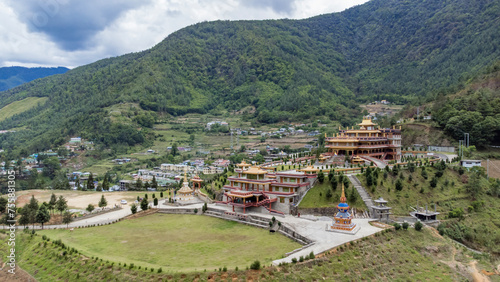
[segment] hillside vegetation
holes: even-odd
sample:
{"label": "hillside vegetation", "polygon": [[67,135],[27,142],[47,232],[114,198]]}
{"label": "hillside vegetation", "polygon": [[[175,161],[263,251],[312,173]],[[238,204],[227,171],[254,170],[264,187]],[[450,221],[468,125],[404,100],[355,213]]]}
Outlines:
{"label": "hillside vegetation", "polygon": [[437,165],[417,167],[406,169],[396,169],[388,172],[384,171],[379,172],[377,177],[371,172],[371,181],[372,185],[368,185],[367,173],[357,176],[374,199],[381,197],[388,201],[388,206],[392,207],[392,213],[397,216],[409,216],[410,212],[414,210],[418,204],[421,208],[427,206],[430,211],[436,209],[440,214],[438,218],[442,223],[438,229],[442,233],[473,248],[489,252],[496,256],[500,256],[500,180],[492,178],[488,181],[485,177],[484,168],[468,172],[458,167],[451,167],[438,163]]}
{"label": "hillside vegetation", "polygon": [[[250,105],[256,108],[255,113],[247,113],[248,117],[263,123],[321,118],[339,121],[343,126],[353,124],[361,115],[360,102],[385,99],[395,103],[406,103],[446,89],[457,88],[470,77],[500,58],[499,39],[500,24],[497,17],[500,12],[500,2],[492,0],[409,1],[397,0],[373,0],[340,13],[328,14],[302,20],[230,21],[205,22],[184,28],[172,34],[156,46],[146,51],[103,60],[71,70],[65,74],[31,82],[0,94],[0,107],[27,97],[49,97],[47,103],[0,122],[0,129],[21,128],[27,129],[16,133],[0,136],[0,146],[11,151],[17,144],[25,144],[28,151],[35,151],[59,144],[70,135],[78,135],[109,147],[115,144],[142,144],[152,137],[146,129],[153,121],[166,115],[178,116],[188,113],[204,113],[221,114],[227,111],[238,110]],[[134,112],[132,124],[113,123],[107,108],[120,103],[138,103],[142,109]]]}
{"label": "hillside vegetation", "polygon": [[18,101],[11,103],[0,109],[0,121],[2,121],[15,115],[21,113],[30,109],[41,105],[45,102],[46,102],[48,98],[44,97],[36,98],[38,97],[28,97],[28,98]]}
{"label": "hillside vegetation", "polygon": [[[488,273],[493,280],[498,280],[494,265],[484,256],[475,255],[426,228],[420,232],[410,229],[409,230],[389,231],[338,247],[314,259],[276,267],[267,266],[261,270],[225,269],[221,268],[215,271],[180,273],[167,272],[160,268],[146,268],[142,265],[125,264],[107,260],[97,256],[91,257],[84,255],[77,249],[58,240],[45,239],[39,234],[31,235],[25,232],[18,232],[16,248],[19,266],[40,281],[66,280],[71,281],[98,281],[102,280],[135,281],[169,280],[182,281],[232,280],[241,281],[271,281],[298,280],[311,281],[328,280],[341,281],[364,280],[438,280],[451,281],[484,278],[483,273]],[[0,232],[0,240],[7,240],[7,235]],[[1,253],[3,258],[7,254]],[[0,252],[5,252],[5,247]]]}

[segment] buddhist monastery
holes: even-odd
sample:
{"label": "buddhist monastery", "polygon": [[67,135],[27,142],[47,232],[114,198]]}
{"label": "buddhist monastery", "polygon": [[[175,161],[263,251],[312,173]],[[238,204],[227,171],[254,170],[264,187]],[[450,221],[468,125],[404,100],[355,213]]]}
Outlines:
{"label": "buddhist monastery", "polygon": [[349,205],[345,202],[347,201],[344,190],[344,186],[342,183],[342,193],[340,198],[340,202],[337,206],[338,211],[334,218],[334,220],[332,224],[328,226],[328,231],[338,232],[343,233],[355,235],[360,228],[356,224],[352,222],[352,215],[349,211]]}
{"label": "buddhist monastery", "polygon": [[372,157],[384,160],[400,160],[401,156],[401,128],[397,129],[395,127],[391,129],[387,128],[382,129],[369,118],[363,118],[362,123],[358,124],[360,128],[343,129],[339,128],[340,131],[334,136],[325,138],[326,147],[331,154],[340,155],[347,155],[351,156],[351,161],[359,162],[359,157]]}
{"label": "buddhist monastery", "polygon": [[311,186],[316,174],[307,174],[303,172],[291,171],[273,173],[256,166],[251,166],[243,162],[235,166],[239,167],[235,170],[238,176],[228,177],[229,185],[225,185],[223,188],[225,192],[223,199],[219,204],[226,204],[232,206],[234,212],[236,208],[244,213],[250,208],[260,209],[261,212],[266,212],[282,214],[289,214],[292,206],[297,202],[301,193],[305,192],[307,188]]}

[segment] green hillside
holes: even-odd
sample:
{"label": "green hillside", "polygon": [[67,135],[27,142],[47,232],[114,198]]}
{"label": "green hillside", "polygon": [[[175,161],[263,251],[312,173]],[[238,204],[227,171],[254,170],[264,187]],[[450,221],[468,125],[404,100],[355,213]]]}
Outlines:
{"label": "green hillside", "polygon": [[18,101],[16,101],[0,109],[0,121],[2,121],[15,115],[23,112],[39,105],[43,104],[48,98],[44,97],[36,98],[38,97],[28,97],[28,98]]}
{"label": "green hillside", "polygon": [[[321,118],[339,121],[344,125],[350,125],[360,117],[363,111],[357,106],[362,102],[385,99],[395,103],[404,103],[430,97],[442,90],[459,87],[470,77],[500,58],[500,51],[497,47],[500,40],[499,3],[493,0],[479,1],[431,1],[373,0],[365,4],[337,13],[324,15],[302,20],[228,21],[205,22],[184,28],[172,34],[156,46],[146,51],[103,60],[71,70],[65,74],[31,82],[0,94],[0,107],[27,97],[48,97],[47,103],[0,122],[0,129],[23,128],[27,130],[0,136],[0,147],[8,150],[25,143],[27,152],[39,150],[62,143],[67,136],[78,135],[109,147],[118,144],[132,145],[146,142],[152,138],[147,128],[155,119],[192,113],[220,114],[252,105],[257,110],[247,117],[263,123]],[[107,108],[120,103],[137,103],[142,107],[130,118],[136,123],[126,124],[111,121]]]}

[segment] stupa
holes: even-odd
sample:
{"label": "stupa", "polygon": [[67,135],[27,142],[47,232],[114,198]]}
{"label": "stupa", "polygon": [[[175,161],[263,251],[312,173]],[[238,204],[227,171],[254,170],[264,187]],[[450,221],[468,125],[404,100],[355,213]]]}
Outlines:
{"label": "stupa", "polygon": [[187,179],[187,172],[185,169],[184,178],[183,187],[177,191],[177,197],[176,197],[178,202],[185,202],[190,201],[194,199],[193,192],[193,190],[189,187],[189,183]]}
{"label": "stupa", "polygon": [[349,211],[349,206],[346,201],[347,201],[345,195],[344,186],[342,183],[342,193],[340,198],[340,202],[337,206],[338,211],[334,218],[333,223],[327,226],[327,230],[329,231],[342,233],[354,235],[359,231],[360,227],[356,225],[356,224],[352,222],[352,215]]}

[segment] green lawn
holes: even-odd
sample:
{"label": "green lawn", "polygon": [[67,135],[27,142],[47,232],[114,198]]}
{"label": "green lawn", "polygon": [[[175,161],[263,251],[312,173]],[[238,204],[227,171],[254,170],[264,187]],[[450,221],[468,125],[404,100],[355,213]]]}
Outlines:
{"label": "green lawn", "polygon": [[15,115],[26,111],[36,106],[40,103],[41,104],[45,103],[48,98],[46,97],[36,98],[38,97],[29,97],[22,100],[11,103],[0,109],[0,121],[2,121],[10,117]]}
{"label": "green lawn", "polygon": [[[335,191],[331,190],[330,182],[329,182],[327,176],[323,184],[317,184],[312,188],[308,192],[299,205],[299,208],[327,208],[329,207],[334,208],[338,205],[340,198],[342,189],[339,184]],[[366,210],[366,206],[359,195],[355,189],[351,186],[345,190],[346,196],[348,200],[347,202],[351,208],[355,208],[359,209]],[[349,201],[349,194],[354,190],[354,192],[357,196],[356,202]],[[332,192],[332,196],[329,200],[326,196],[327,192],[330,189]]]}
{"label": "green lawn", "polygon": [[123,221],[116,224],[98,227],[82,229],[77,229],[72,232],[65,230],[47,230],[39,233],[47,235],[52,240],[61,239],[64,243],[81,251],[86,256],[97,256],[105,260],[130,264],[145,267],[163,268],[163,270],[176,271],[212,270],[217,268],[226,266],[231,269],[237,267],[244,268],[257,259],[264,264],[269,264],[272,260],[280,258],[286,253],[300,247],[301,245],[279,234],[271,234],[266,230],[206,216],[155,214],[150,216]]}

